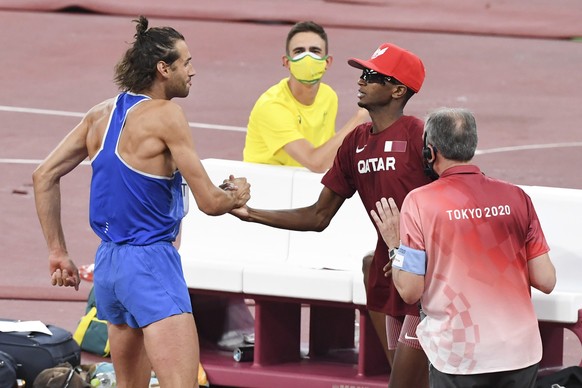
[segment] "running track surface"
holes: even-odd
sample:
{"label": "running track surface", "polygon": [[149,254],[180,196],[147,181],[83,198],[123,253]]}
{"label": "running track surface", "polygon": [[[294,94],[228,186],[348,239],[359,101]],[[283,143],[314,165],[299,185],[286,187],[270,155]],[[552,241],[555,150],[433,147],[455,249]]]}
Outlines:
{"label": "running track surface", "polygon": [[[168,8],[152,0],[144,1],[86,1],[88,8],[101,14],[50,12],[76,3],[64,1],[0,1],[1,51],[0,126],[0,260],[3,270],[0,279],[0,316],[60,323],[72,331],[82,312],[90,284],[83,283],[79,292],[50,287],[46,249],[36,217],[31,186],[31,172],[91,106],[118,93],[112,81],[113,66],[132,40],[135,28],[131,20],[141,12],[150,18],[150,25],[172,25],[186,36],[197,73],[189,98],[178,100],[190,121],[200,157],[241,160],[248,114],[260,93],[288,74],[280,63],[289,22],[312,19],[323,24],[328,32],[333,65],[323,79],[336,89],[340,99],[339,126],[356,110],[358,71],[345,63],[349,57],[368,58],[381,42],[391,41],[420,55],[428,71],[422,91],[409,102],[405,113],[423,117],[432,109],[442,106],[467,107],[475,113],[479,131],[479,149],[475,161],[486,174],[518,184],[581,188],[582,146],[582,71],[582,43],[573,38],[582,36],[582,3],[578,1],[477,1],[470,5],[444,0],[437,10],[431,1],[278,1],[249,0],[243,9],[242,2],[223,0],[204,2],[176,1]],[[91,263],[98,241],[88,226],[89,166],[82,166],[63,180],[63,220],[70,253],[79,265]],[[30,300],[58,300],[39,303]]]}

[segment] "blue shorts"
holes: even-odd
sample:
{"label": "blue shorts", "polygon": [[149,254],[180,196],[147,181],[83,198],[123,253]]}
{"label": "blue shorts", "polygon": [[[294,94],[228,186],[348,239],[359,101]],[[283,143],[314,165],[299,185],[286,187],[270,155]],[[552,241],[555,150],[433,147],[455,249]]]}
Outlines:
{"label": "blue shorts", "polygon": [[170,316],[185,313],[192,313],[192,308],[187,286],[185,282],[179,254],[173,245],[168,242],[161,242],[143,246],[136,246],[124,244],[120,245],[109,242],[102,242],[98,248],[95,259],[94,280],[94,288],[98,318],[114,324],[126,324],[133,328],[140,328]]}

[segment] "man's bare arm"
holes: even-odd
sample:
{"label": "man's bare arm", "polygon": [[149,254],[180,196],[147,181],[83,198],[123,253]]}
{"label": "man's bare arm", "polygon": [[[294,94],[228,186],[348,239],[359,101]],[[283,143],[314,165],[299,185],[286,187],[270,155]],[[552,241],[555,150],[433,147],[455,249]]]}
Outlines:
{"label": "man's bare arm", "polygon": [[369,120],[369,116],[367,110],[361,108],[348,121],[341,129],[337,131],[335,135],[325,143],[318,147],[314,147],[310,142],[305,139],[298,139],[287,144],[283,147],[285,151],[299,163],[311,171],[319,173],[324,172],[332,166],[335,157],[338,149],[346,136],[357,126]]}
{"label": "man's bare arm", "polygon": [[547,294],[551,292],[555,286],[556,282],[556,271],[554,266],[550,259],[549,254],[546,253],[528,261],[528,268],[530,283],[533,287]]}
{"label": "man's bare arm", "polygon": [[424,276],[404,271],[396,268],[392,268],[392,276],[395,287],[404,301],[409,304],[414,304],[419,301],[424,291]]}
{"label": "man's bare arm", "polygon": [[35,198],[35,203],[38,217],[49,252],[49,271],[51,275],[53,285],[79,287],[80,280],[77,268],[71,260],[68,255],[61,219],[61,201],[60,180],[82,162],[88,155],[86,143],[88,127],[88,117],[86,117],[72,130],[50,154],[35,170],[33,174],[33,183]]}
{"label": "man's bare arm", "polygon": [[245,206],[230,212],[232,214],[245,221],[259,223],[273,227],[292,230],[303,231],[323,231],[329,224],[343,203],[345,199],[324,186],[317,201],[312,205],[307,207],[291,209],[271,210],[256,209]]}
{"label": "man's bare arm", "polygon": [[233,209],[244,205],[250,198],[250,187],[245,178],[237,178],[233,179],[234,190],[223,190],[210,180],[195,149],[194,141],[185,116],[181,108],[173,102],[164,101],[159,117],[163,117],[163,139],[170,151],[175,164],[190,187],[199,209],[208,215],[220,215],[228,212]]}

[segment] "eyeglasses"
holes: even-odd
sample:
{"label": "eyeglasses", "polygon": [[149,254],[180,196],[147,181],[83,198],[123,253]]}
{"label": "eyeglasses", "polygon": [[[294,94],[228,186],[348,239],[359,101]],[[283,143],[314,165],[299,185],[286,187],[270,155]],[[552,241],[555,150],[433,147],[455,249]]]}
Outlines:
{"label": "eyeglasses", "polygon": [[397,85],[403,85],[393,77],[382,74],[370,69],[363,69],[362,75],[359,78],[367,83],[378,83],[384,85],[388,82]]}

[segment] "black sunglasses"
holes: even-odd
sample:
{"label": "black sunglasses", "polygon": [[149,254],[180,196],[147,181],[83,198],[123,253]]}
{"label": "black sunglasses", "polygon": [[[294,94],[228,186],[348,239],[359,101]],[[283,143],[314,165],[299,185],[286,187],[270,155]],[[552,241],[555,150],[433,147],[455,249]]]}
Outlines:
{"label": "black sunglasses", "polygon": [[393,77],[382,74],[370,69],[363,69],[362,75],[359,78],[367,83],[378,83],[384,85],[388,82],[397,85],[403,85]]}

